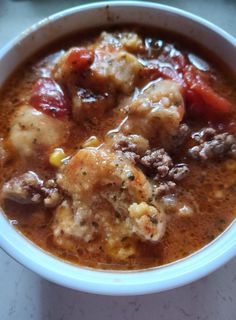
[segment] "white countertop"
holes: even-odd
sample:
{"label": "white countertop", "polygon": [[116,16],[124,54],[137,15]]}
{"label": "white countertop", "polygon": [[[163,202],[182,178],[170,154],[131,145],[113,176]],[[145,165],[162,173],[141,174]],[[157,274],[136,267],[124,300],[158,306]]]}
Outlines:
{"label": "white countertop", "polygon": [[[107,297],[81,293],[50,283],[24,268],[0,250],[0,320],[76,320],[80,319],[87,320],[106,320],[110,319],[117,320],[198,320],[236,320],[236,258],[226,265],[206,278],[181,288],[162,293],[136,297]],[[45,1],[35,0],[0,0],[0,47],[8,41],[33,23],[48,15],[86,1],[58,0]],[[232,0],[200,1],[182,0],[159,1],[159,2],[179,7],[199,15],[220,26],[236,37],[236,1]]]}

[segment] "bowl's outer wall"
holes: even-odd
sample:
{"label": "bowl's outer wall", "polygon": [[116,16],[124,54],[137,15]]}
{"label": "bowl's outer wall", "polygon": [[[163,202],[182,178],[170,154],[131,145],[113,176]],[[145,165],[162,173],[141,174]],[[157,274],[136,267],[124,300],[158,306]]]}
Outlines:
{"label": "bowl's outer wall", "polygon": [[[219,238],[208,246],[189,257],[173,264],[152,270],[128,273],[95,271],[77,267],[63,262],[40,250],[28,240],[21,236],[8,222],[4,215],[0,215],[0,246],[19,262],[46,278],[59,284],[79,290],[95,293],[117,295],[140,294],[162,291],[186,284],[199,278],[214,270],[234,256],[236,252],[235,236],[236,232],[236,223],[232,224]],[[160,5],[143,2],[111,2],[109,7],[104,2],[70,9],[49,18],[25,31],[19,38],[0,50],[0,87],[12,72],[31,55],[47,44],[61,37],[76,31],[104,25],[111,25],[125,23],[138,23],[180,33],[195,40],[221,58],[236,73],[235,56],[235,39],[217,27],[197,17],[183,11]]]}

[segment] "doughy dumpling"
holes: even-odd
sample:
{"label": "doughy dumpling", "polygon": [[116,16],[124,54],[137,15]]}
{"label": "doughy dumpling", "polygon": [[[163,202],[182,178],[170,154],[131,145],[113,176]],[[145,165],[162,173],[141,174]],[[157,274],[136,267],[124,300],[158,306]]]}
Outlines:
{"label": "doughy dumpling", "polygon": [[147,139],[158,138],[161,143],[169,140],[171,136],[177,135],[180,123],[182,121],[185,110],[184,109],[184,103],[180,88],[180,87],[176,82],[168,80],[164,80],[162,81],[156,81],[147,86],[128,107],[128,111],[129,117],[123,128],[123,131],[130,134],[139,134]]}
{"label": "doughy dumpling", "polygon": [[113,209],[111,213],[112,214],[121,221],[127,221],[127,237],[133,232],[142,239],[150,241],[157,241],[163,236],[165,229],[165,215],[160,205],[156,203],[153,197],[153,191],[152,186],[143,173],[124,157],[123,157],[106,149],[86,148],[78,151],[68,164],[64,166],[57,180],[58,184],[73,200],[73,208],[77,221],[81,211],[83,218],[82,228],[87,222],[91,220],[91,215],[95,216],[98,211],[97,205],[102,201],[110,204]]}
{"label": "doughy dumpling", "polygon": [[66,139],[68,135],[69,131],[69,126],[65,120],[63,121],[53,118],[35,109],[28,105],[23,105],[19,107],[13,117],[12,122],[9,138],[10,141],[15,150],[19,153],[21,157],[25,158],[37,156],[39,152],[43,154],[46,152],[50,152],[50,150],[56,146],[61,145]]}

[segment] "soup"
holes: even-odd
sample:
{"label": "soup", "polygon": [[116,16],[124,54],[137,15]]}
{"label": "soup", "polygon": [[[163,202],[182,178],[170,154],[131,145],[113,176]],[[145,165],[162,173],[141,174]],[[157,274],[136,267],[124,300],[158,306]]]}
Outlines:
{"label": "soup", "polygon": [[1,89],[0,98],[0,169],[1,205],[9,221],[22,233],[41,248],[63,259],[80,265],[103,269],[141,269],[163,265],[187,256],[211,242],[232,222],[236,214],[236,140],[235,79],[223,65],[206,51],[187,39],[134,25],[103,30],[90,30],[61,40],[38,53],[18,69]]}

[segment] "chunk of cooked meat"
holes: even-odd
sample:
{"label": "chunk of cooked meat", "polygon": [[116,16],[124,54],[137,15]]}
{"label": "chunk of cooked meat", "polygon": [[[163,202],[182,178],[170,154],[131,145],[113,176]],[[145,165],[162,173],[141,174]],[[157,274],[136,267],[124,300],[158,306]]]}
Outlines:
{"label": "chunk of cooked meat", "polygon": [[214,137],[217,133],[216,129],[215,129],[211,127],[206,127],[208,128],[204,128],[199,131],[192,134],[192,137],[195,141],[202,142],[213,139]]}
{"label": "chunk of cooked meat", "polygon": [[158,197],[166,194],[171,193],[175,190],[176,182],[181,180],[185,178],[188,174],[189,170],[186,164],[174,164],[171,158],[168,154],[164,149],[149,149],[148,141],[140,136],[136,135],[124,136],[122,134],[118,134],[113,137],[114,141],[113,149],[120,151],[131,161],[142,168],[146,174],[153,177],[154,181],[159,184],[155,184],[154,194]]}
{"label": "chunk of cooked meat", "polygon": [[212,128],[206,128],[197,133],[194,134],[193,137],[199,144],[191,148],[188,153],[193,158],[197,160],[219,159],[224,157],[229,156],[236,158],[236,140],[234,135],[226,132],[217,134],[216,130]]}
{"label": "chunk of cooked meat", "polygon": [[159,180],[168,176],[170,170],[173,166],[173,163],[171,158],[166,152],[164,149],[151,149],[153,150],[148,150],[140,160],[140,163],[150,172],[148,173],[153,173],[155,176],[155,180]]}
{"label": "chunk of cooked meat", "polygon": [[[139,163],[145,168],[147,173],[150,175],[154,176],[154,180],[156,181],[167,180],[179,181],[185,178],[189,172],[189,170],[186,164],[174,164],[171,158],[166,151],[162,148],[163,149],[155,149],[147,150],[145,154],[139,159]],[[174,185],[170,183],[170,185],[172,185],[173,186]]]}
{"label": "chunk of cooked meat", "polygon": [[[73,199],[73,203],[74,211],[78,212],[77,203],[82,203],[92,210],[89,212],[95,212],[95,208],[100,201],[104,201],[110,204],[115,217],[123,221],[128,219],[129,223],[129,228],[141,238],[147,240],[158,241],[164,233],[165,223],[165,215],[160,205],[152,198],[152,186],[143,173],[135,167],[124,157],[105,149],[88,148],[78,151],[68,164],[64,166],[57,180],[62,189]],[[158,223],[155,222],[152,228],[145,228],[137,230],[134,226],[136,223],[133,218],[129,213],[129,208],[132,203],[149,203],[152,202],[152,206],[156,208],[156,214],[158,217]],[[149,213],[153,215],[153,210],[149,211],[145,211],[148,219]],[[155,228],[155,238],[152,229]],[[146,222],[146,218],[141,221]],[[159,229],[163,229],[162,233]]]}
{"label": "chunk of cooked meat", "polygon": [[73,118],[78,122],[82,122],[88,120],[88,118],[91,122],[94,118],[98,118],[104,115],[105,112],[113,107],[115,103],[115,99],[114,99],[113,95],[112,95],[108,93],[100,94],[96,94],[89,90],[80,88],[73,94],[72,107]]}
{"label": "chunk of cooked meat", "polygon": [[177,164],[169,171],[168,176],[169,178],[175,181],[179,181],[183,179],[188,175],[189,171],[189,170],[186,164]]}
{"label": "chunk of cooked meat", "polygon": [[116,134],[116,135],[112,137],[112,148],[117,151],[121,151],[128,159],[134,162],[137,162],[140,158],[149,148],[149,144],[148,140],[139,135],[131,135],[125,136],[121,134]]}
{"label": "chunk of cooked meat", "polygon": [[42,200],[41,194],[37,191],[43,186],[43,181],[34,173],[30,171],[20,176],[16,177],[15,177],[10,180],[3,185],[2,192],[2,197],[5,199],[9,199],[22,204],[27,203],[40,203]]}
{"label": "chunk of cooked meat", "polygon": [[137,163],[141,164],[145,172],[150,176],[152,176],[155,182],[154,187],[154,196],[157,198],[161,197],[167,194],[174,193],[177,182],[183,179],[188,175],[189,171],[188,167],[184,164],[174,164],[171,158],[168,154],[164,149],[152,149],[147,151],[144,155],[138,159]]}
{"label": "chunk of cooked meat", "polygon": [[11,127],[9,135],[9,139],[11,143],[15,150],[19,153],[22,158],[36,157],[40,154],[43,156],[45,152],[49,152],[56,146],[60,145],[65,142],[68,136],[69,130],[69,125],[66,120],[62,121],[51,117],[27,105],[23,105],[19,107],[14,115],[11,123]]}
{"label": "chunk of cooked meat", "polygon": [[157,184],[154,189],[154,196],[157,198],[163,197],[165,195],[171,194],[175,192],[176,184],[175,182],[171,181],[165,181]]}
{"label": "chunk of cooked meat", "polygon": [[183,118],[184,112],[184,102],[181,94],[180,87],[176,82],[167,80],[162,81],[157,81],[153,82],[145,88],[143,90],[133,101],[128,107],[128,119],[121,130],[128,134],[138,134],[149,140],[155,138],[161,146],[167,146],[171,137],[175,136],[178,132],[180,123]]}
{"label": "chunk of cooked meat", "polygon": [[44,203],[45,207],[54,207],[58,205],[61,200],[61,196],[57,187],[56,186],[54,181],[50,180],[46,183],[42,180],[33,172],[29,171],[17,177],[15,177],[10,180],[3,185],[1,195],[2,198],[11,200],[21,204],[35,204]]}
{"label": "chunk of cooked meat", "polygon": [[68,51],[64,52],[58,60],[53,69],[52,74],[55,80],[69,90],[71,86],[75,86],[76,82],[81,80],[81,76],[84,76],[89,69],[94,60],[94,52],[88,48],[82,47],[71,47]]}
{"label": "chunk of cooked meat", "polygon": [[[58,188],[55,183],[52,185],[47,182],[46,182],[44,187],[43,187],[41,191],[42,191],[44,197],[43,202],[44,206],[50,208],[56,207],[62,200],[62,197]],[[53,180],[48,180],[51,181]]]}

